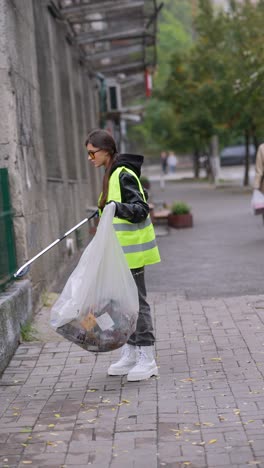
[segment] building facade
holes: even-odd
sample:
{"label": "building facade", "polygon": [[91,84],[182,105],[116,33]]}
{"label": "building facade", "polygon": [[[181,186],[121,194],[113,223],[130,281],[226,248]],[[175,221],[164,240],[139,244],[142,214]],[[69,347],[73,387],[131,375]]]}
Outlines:
{"label": "building facade", "polygon": [[[92,128],[103,126],[109,129],[124,148],[122,137],[126,117],[131,118],[130,101],[144,94],[144,73],[152,70],[155,57],[155,42],[156,20],[159,9],[154,0],[142,0],[134,2],[127,0],[89,0],[0,0],[0,105],[1,111],[0,132],[0,371],[4,368],[17,344],[21,325],[31,317],[32,313],[41,303],[41,296],[66,268],[69,258],[69,252],[65,240],[34,262],[25,280],[15,282],[11,280],[16,269],[88,215],[86,210],[96,205],[101,185],[102,174],[89,165],[84,144],[87,134]],[[78,236],[72,234],[71,250],[77,250],[83,237],[83,247],[89,242],[89,227],[85,224]]]}

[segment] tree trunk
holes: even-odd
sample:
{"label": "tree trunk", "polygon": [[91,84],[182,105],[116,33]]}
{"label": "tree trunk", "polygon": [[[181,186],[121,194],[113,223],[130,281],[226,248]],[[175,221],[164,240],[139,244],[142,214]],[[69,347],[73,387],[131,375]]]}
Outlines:
{"label": "tree trunk", "polygon": [[243,184],[244,186],[248,186],[249,184],[249,160],[250,156],[249,149],[249,142],[250,138],[249,137],[249,132],[247,128],[245,131],[245,145],[246,149],[245,158],[245,165],[244,180]]}
{"label": "tree trunk", "polygon": [[256,154],[259,146],[259,143],[258,138],[256,134],[256,130],[257,129],[253,128],[252,133],[252,138],[255,149],[255,152]]}
{"label": "tree trunk", "polygon": [[193,165],[194,177],[198,179],[199,178],[200,170],[199,158],[200,156],[199,151],[197,148],[194,150],[193,157]]}
{"label": "tree trunk", "polygon": [[219,146],[218,137],[217,135],[213,135],[211,139],[211,151],[210,158],[212,174],[212,182],[216,182],[219,178],[220,172],[219,150]]}

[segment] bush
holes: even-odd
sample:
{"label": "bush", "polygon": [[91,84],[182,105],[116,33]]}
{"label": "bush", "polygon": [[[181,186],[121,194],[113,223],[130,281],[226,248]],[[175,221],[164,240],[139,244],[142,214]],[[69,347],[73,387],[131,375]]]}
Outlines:
{"label": "bush", "polygon": [[186,203],[182,202],[174,202],[172,206],[171,207],[171,213],[174,214],[189,214],[191,211],[191,209]]}

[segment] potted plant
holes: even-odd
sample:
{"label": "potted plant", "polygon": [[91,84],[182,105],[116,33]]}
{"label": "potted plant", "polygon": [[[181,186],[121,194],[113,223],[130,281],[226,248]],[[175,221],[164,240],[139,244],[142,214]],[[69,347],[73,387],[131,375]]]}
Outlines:
{"label": "potted plant", "polygon": [[168,222],[169,226],[176,228],[183,228],[192,227],[193,225],[193,217],[191,212],[191,208],[185,203],[181,201],[177,202],[174,202],[171,208],[170,212],[168,216]]}

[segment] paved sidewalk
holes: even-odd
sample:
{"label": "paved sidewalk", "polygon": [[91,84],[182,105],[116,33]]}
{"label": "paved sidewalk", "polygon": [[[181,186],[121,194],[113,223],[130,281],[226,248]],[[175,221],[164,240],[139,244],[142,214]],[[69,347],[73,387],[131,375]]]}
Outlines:
{"label": "paved sidewalk", "polygon": [[264,326],[264,296],[252,296],[236,298],[191,301],[177,295],[151,293],[149,297],[154,311],[157,336],[157,353],[161,376],[139,383],[127,383],[126,378],[106,377],[107,366],[119,353],[96,355],[88,353],[66,341],[57,341],[55,337],[53,342],[36,342],[20,346],[0,381],[0,467],[53,467],[136,468],[155,467],[180,468],[264,467]]}

